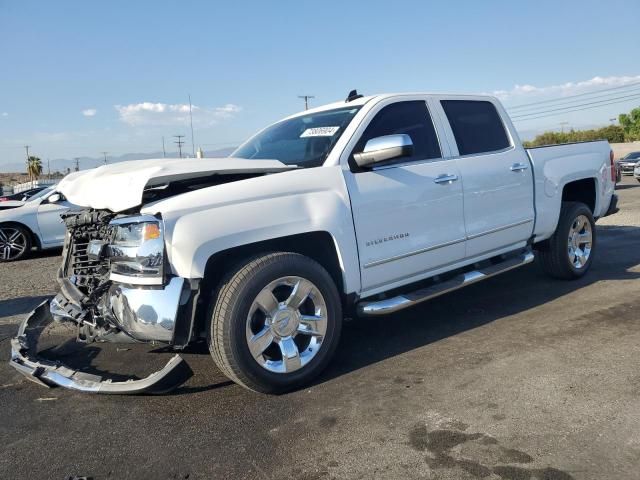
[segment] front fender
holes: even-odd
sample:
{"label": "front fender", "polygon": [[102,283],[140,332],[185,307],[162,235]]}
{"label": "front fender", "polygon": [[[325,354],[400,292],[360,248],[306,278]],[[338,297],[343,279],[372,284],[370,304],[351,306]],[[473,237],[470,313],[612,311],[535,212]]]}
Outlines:
{"label": "front fender", "polygon": [[342,173],[339,167],[319,167],[311,169],[304,169],[270,175],[207,188],[172,198],[165,206],[161,202],[155,206],[163,216],[167,238],[167,254],[174,273],[185,278],[203,278],[207,262],[212,255],[231,248],[263,241],[312,232],[326,232],[330,234],[335,244],[341,268],[346,293],[360,291],[360,276],[356,243],[351,214],[351,208]]}

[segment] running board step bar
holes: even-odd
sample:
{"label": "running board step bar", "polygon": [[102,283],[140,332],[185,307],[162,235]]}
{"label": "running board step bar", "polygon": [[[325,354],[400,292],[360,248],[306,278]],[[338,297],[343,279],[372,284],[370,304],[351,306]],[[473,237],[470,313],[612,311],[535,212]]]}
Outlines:
{"label": "running board step bar", "polygon": [[411,292],[386,299],[377,301],[363,301],[358,304],[358,314],[365,316],[376,316],[390,314],[463,287],[486,279],[496,275],[522,266],[531,263],[534,259],[534,255],[530,250],[515,257],[512,257],[502,262],[478,270],[474,270],[457,276],[452,279]]}

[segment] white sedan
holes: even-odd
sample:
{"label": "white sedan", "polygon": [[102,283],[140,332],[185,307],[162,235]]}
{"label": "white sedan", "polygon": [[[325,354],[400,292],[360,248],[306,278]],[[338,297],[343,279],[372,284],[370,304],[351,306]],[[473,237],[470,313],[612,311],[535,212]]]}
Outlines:
{"label": "white sedan", "polygon": [[62,194],[55,191],[55,187],[50,187],[30,198],[22,205],[15,208],[0,210],[0,262],[16,261],[24,257],[35,247],[39,250],[61,247],[64,243],[65,227],[60,215],[74,206],[67,201]]}

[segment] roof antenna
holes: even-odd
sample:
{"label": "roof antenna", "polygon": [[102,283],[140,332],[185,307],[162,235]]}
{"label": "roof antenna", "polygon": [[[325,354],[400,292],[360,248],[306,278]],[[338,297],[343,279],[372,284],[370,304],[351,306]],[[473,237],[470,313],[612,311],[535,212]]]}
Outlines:
{"label": "roof antenna", "polygon": [[352,101],[363,97],[363,95],[359,94],[358,93],[356,89],[350,91],[345,101],[345,103],[351,102]]}

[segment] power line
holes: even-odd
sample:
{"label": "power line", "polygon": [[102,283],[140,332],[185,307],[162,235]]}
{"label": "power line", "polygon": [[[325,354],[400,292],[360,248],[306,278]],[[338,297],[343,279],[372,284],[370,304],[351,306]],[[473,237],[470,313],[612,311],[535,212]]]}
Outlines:
{"label": "power line", "polygon": [[604,89],[595,90],[591,92],[562,97],[525,104],[518,105],[510,107],[509,110],[513,110],[530,106],[542,104],[551,103],[572,98],[587,96],[604,92],[618,90],[640,85],[640,82],[635,82],[626,85]]}
{"label": "power line", "polygon": [[305,106],[305,110],[308,110],[308,101],[315,98],[315,96],[311,95],[298,95],[298,98],[303,99],[304,99]]}
{"label": "power line", "polygon": [[637,94],[628,95],[620,97],[616,97],[604,100],[602,100],[569,106],[562,107],[538,112],[526,113],[513,115],[512,118],[521,118],[541,114],[545,114],[551,112],[562,111],[569,110],[573,108],[604,103],[609,102],[615,100],[620,100],[628,98],[636,98],[640,97],[640,93],[635,93]]}
{"label": "power line", "polygon": [[[633,94],[640,94],[640,87],[635,89],[629,90],[623,92],[609,93],[603,95],[599,95],[585,99],[572,100],[559,102],[552,105],[529,107],[521,111],[513,112],[517,115],[521,115],[536,114],[535,110],[543,110],[547,108],[554,107],[562,105],[569,105],[565,108],[570,108],[576,106],[581,106],[575,102],[590,101],[599,98],[604,98],[603,102],[616,99],[617,98],[613,96],[623,93],[625,94],[629,93],[634,92]],[[575,104],[577,105],[570,105]],[[508,109],[510,111],[512,110]]]}
{"label": "power line", "polygon": [[[541,115],[525,118],[523,118],[527,116],[516,117],[512,117],[512,120],[515,122],[527,121],[536,119],[559,115],[572,112],[587,110],[595,108],[603,107],[603,106],[621,103],[626,103],[632,100],[640,99],[640,95],[636,95],[634,99],[628,99],[609,102],[594,106],[588,106],[580,108],[576,108],[568,110],[558,113],[553,113]],[[541,113],[546,113],[544,112],[538,112]]]}
{"label": "power line", "polygon": [[172,137],[177,138],[177,140],[173,142],[178,145],[179,153],[179,158],[183,158],[182,155],[182,146],[185,142],[181,139],[185,137],[184,135],[175,135]]}

